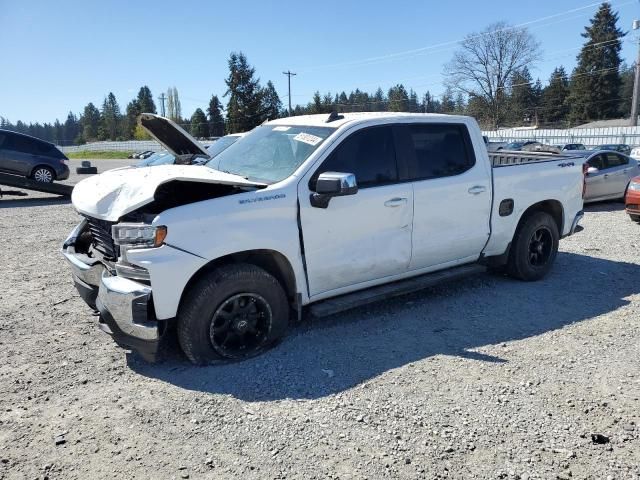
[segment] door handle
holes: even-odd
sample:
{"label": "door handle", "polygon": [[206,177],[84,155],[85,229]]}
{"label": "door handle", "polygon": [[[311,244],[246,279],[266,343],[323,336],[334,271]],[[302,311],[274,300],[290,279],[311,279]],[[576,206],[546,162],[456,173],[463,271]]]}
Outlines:
{"label": "door handle", "polygon": [[473,195],[477,195],[485,192],[486,191],[486,187],[482,186],[475,186],[470,188],[469,188],[468,192]]}
{"label": "door handle", "polygon": [[399,207],[399,206],[407,204],[407,198],[401,198],[397,197],[388,200],[384,203],[385,207]]}
{"label": "door handle", "polygon": [[609,177],[609,174],[603,174],[605,175],[602,177],[607,178]]}

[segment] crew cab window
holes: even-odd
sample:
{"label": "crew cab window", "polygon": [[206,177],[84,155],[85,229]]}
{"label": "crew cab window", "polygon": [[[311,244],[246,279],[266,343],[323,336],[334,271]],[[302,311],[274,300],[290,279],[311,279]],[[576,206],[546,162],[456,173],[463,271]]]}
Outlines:
{"label": "crew cab window", "polygon": [[318,176],[324,172],[338,172],[355,174],[357,183],[359,188],[364,188],[388,184],[398,181],[398,172],[392,128],[387,126],[364,128],[354,133],[343,141],[323,163],[311,179],[310,186],[313,191]]}
{"label": "crew cab window", "polygon": [[608,153],[607,155],[606,153],[607,161],[607,168],[610,168],[622,166],[628,164],[628,158],[624,157],[624,156],[612,153]]}
{"label": "crew cab window", "polygon": [[464,173],[475,165],[475,158],[466,126],[453,124],[415,124],[404,127],[408,130],[409,152],[415,155],[414,165],[410,168],[412,180],[439,178],[457,175]]}

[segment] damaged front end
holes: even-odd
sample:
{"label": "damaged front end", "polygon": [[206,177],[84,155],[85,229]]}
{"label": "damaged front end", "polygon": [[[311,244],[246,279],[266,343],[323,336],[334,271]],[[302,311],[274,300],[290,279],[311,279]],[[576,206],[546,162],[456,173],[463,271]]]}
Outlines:
{"label": "damaged front end", "polygon": [[158,321],[155,316],[149,272],[145,269],[127,262],[127,249],[116,245],[108,232],[109,222],[89,218],[85,218],[71,233],[63,245],[62,253],[71,265],[74,284],[82,299],[95,311],[99,314],[99,327],[114,338],[120,346],[137,351],[148,361],[156,361],[161,345],[161,341],[168,326],[168,321]]}
{"label": "damaged front end", "polygon": [[185,178],[185,174],[176,177],[159,167],[152,169],[153,175],[138,178],[134,172],[125,178],[121,172],[105,173],[101,183],[99,176],[81,182],[74,190],[72,198],[74,206],[84,218],[63,243],[62,253],[71,266],[74,285],[83,299],[99,316],[99,326],[122,347],[136,351],[149,361],[156,360],[173,317],[157,318],[154,293],[158,294],[158,302],[179,294],[171,282],[163,280],[154,288],[152,270],[156,272],[156,279],[174,275],[179,271],[196,271],[205,259],[165,244],[170,227],[152,224],[158,214],[175,207],[255,190],[263,186],[202,167],[169,166],[179,174],[183,168],[207,170],[199,173],[200,178]]}

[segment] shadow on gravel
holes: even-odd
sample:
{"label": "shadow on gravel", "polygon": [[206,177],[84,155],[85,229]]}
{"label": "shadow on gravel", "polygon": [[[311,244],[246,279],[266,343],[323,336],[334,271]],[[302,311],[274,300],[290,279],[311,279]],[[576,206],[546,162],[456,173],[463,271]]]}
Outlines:
{"label": "shadow on gravel", "polygon": [[142,375],[164,381],[185,389],[218,394],[226,394],[247,401],[270,401],[288,398],[313,399],[337,393],[355,387],[390,370],[437,355],[462,357],[472,361],[501,362],[506,360],[472,350],[485,346],[529,338],[613,311],[629,303],[626,297],[640,292],[640,284],[633,279],[637,276],[638,265],[611,261],[573,253],[560,253],[553,271],[544,281],[533,283],[525,283],[498,276],[483,275],[320,320],[305,321],[277,347],[259,357],[243,362],[207,367],[194,367],[175,352],[171,358],[160,364],[148,364],[128,355],[129,367]]}
{"label": "shadow on gravel", "polygon": [[0,200],[0,208],[33,207],[70,204],[71,202],[70,198],[57,196],[52,197],[37,197],[14,199],[9,199],[7,196]]}
{"label": "shadow on gravel", "polygon": [[602,212],[621,211],[625,209],[625,204],[621,201],[602,201],[588,204],[583,207],[586,212]]}

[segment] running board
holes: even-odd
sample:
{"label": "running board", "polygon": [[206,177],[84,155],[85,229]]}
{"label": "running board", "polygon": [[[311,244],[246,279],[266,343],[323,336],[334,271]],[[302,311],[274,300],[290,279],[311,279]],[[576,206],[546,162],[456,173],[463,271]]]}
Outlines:
{"label": "running board", "polygon": [[378,286],[332,298],[310,305],[309,310],[314,317],[324,317],[347,310],[384,300],[418,291],[446,282],[481,273],[486,271],[486,267],[476,264],[471,264],[427,274]]}

